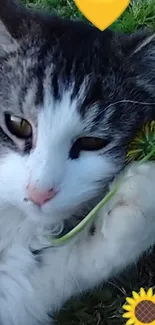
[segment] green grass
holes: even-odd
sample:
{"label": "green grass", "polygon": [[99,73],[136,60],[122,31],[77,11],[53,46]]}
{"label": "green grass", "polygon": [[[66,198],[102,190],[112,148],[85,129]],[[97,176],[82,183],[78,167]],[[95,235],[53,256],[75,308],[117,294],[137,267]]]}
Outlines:
{"label": "green grass", "polygon": [[78,11],[76,6],[72,0],[23,0],[28,6],[32,8],[35,7],[50,11],[52,11],[52,13],[55,13],[60,15],[64,17],[81,18],[81,17],[83,18],[82,14]]}
{"label": "green grass", "polygon": [[[129,32],[141,27],[142,26],[147,26],[155,29],[155,0],[131,0],[130,5],[120,18],[114,23],[112,27],[116,30]],[[77,8],[73,0],[23,0],[27,5],[31,7],[35,7],[50,11],[57,13],[65,17],[80,18],[84,19],[83,15],[80,12]]]}
{"label": "green grass", "polygon": [[[121,325],[125,323],[122,317],[122,306],[125,301],[125,296],[131,296],[132,290],[139,291],[141,286],[145,287],[146,289],[155,284],[155,251],[149,256],[144,256],[138,264],[120,277],[105,285],[101,288],[79,298],[71,300],[56,317],[56,324],[61,325]],[[143,26],[155,29],[155,0],[131,0],[130,5],[121,17],[113,24],[112,28],[119,31],[131,32]],[[70,17],[75,19],[84,18],[77,8],[72,0],[23,0],[28,6],[32,7],[41,8],[45,10],[51,11],[65,17]]]}

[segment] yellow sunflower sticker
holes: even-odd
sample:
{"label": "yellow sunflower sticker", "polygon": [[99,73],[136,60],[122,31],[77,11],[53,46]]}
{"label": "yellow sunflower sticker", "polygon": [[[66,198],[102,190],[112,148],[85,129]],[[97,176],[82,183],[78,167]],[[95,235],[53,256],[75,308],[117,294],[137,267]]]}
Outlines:
{"label": "yellow sunflower sticker", "polygon": [[132,293],[133,297],[131,298],[127,297],[126,300],[127,303],[122,308],[126,311],[123,315],[123,319],[124,318],[128,319],[126,323],[126,325],[155,325],[155,294],[153,294],[153,289],[151,288],[146,292],[142,287],[139,294],[134,291]]}

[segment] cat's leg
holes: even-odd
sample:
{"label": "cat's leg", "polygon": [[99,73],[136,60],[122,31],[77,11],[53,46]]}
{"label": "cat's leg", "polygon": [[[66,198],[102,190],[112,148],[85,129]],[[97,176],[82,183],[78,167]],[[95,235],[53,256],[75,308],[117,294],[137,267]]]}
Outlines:
{"label": "cat's leg", "polygon": [[75,243],[71,243],[65,246],[55,249],[51,248],[45,252],[39,266],[29,251],[18,251],[19,248],[13,247],[11,251],[6,255],[2,256],[0,267],[0,325],[37,325],[41,322],[47,324],[46,318],[51,307],[56,310],[71,296],[96,285],[118,272],[134,261],[155,242],[155,164],[149,163],[141,166],[133,165],[125,174],[122,180],[119,188],[115,196],[107,206],[101,210],[96,230],[94,235],[81,234],[81,238]]}
{"label": "cat's leg", "polygon": [[[0,325],[39,325],[48,324],[52,325],[52,321],[48,315],[48,312],[50,312],[50,301],[48,309],[47,303],[45,297],[38,295],[35,286],[35,274],[38,268],[33,256],[30,251],[18,246],[13,246],[9,249],[1,253],[0,266]],[[41,277],[39,280],[41,281]]]}
{"label": "cat's leg", "polygon": [[101,210],[100,215],[100,221],[95,233],[93,236],[89,236],[86,240],[81,240],[77,245],[73,251],[71,263],[74,265],[74,273],[76,278],[79,282],[79,287],[87,289],[114,275],[130,264],[136,261],[142,253],[155,243],[155,163],[148,163],[140,166],[136,164],[133,164],[124,175],[116,195],[106,207]]}

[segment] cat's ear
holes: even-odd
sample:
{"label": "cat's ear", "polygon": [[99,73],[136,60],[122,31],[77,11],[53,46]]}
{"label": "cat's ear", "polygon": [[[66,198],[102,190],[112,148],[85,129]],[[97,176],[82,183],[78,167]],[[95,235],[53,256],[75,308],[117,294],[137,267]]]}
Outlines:
{"label": "cat's ear", "polygon": [[146,29],[141,30],[134,33],[125,37],[124,38],[123,46],[124,52],[127,56],[133,55],[144,50],[154,39],[155,41],[155,32],[154,34],[146,28]]}
{"label": "cat's ear", "polygon": [[1,20],[0,23],[0,57],[2,57],[7,53],[13,52],[17,50],[18,46],[18,44],[15,39],[13,39],[3,23],[2,22]]}
{"label": "cat's ear", "polygon": [[6,52],[14,51],[19,45],[22,39],[24,39],[28,33],[29,25],[29,14],[28,10],[17,1],[15,0],[0,0],[0,56],[1,56]]}
{"label": "cat's ear", "polygon": [[145,50],[150,49],[150,47],[152,48],[155,44],[155,33],[151,32],[153,31],[148,31],[147,29],[145,36],[141,41],[141,43],[140,41],[135,49],[133,54],[135,54],[139,52],[139,54],[142,50],[144,54],[145,52]]}

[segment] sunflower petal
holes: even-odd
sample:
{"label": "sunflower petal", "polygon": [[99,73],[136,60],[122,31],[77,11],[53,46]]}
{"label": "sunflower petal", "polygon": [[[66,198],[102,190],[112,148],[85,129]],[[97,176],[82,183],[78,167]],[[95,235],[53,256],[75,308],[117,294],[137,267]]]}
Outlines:
{"label": "sunflower petal", "polygon": [[126,305],[126,304],[122,306],[123,309],[127,311],[131,311],[132,308],[131,305]]}
{"label": "sunflower petal", "polygon": [[132,316],[131,313],[132,312],[128,312],[123,314],[123,318],[130,318]]}
{"label": "sunflower petal", "polygon": [[130,305],[133,305],[135,302],[133,298],[127,297],[126,300]]}
{"label": "sunflower petal", "polygon": [[147,297],[149,297],[149,298],[153,296],[153,290],[154,289],[150,288],[149,289],[147,292]]}
{"label": "sunflower petal", "polygon": [[133,325],[134,323],[134,319],[130,318],[126,323],[126,325]]}
{"label": "sunflower petal", "polygon": [[141,287],[140,292],[140,297],[142,298],[146,297],[146,293],[143,287],[142,289]]}
{"label": "sunflower petal", "polygon": [[139,294],[134,291],[132,293],[134,300],[138,300],[139,298]]}

